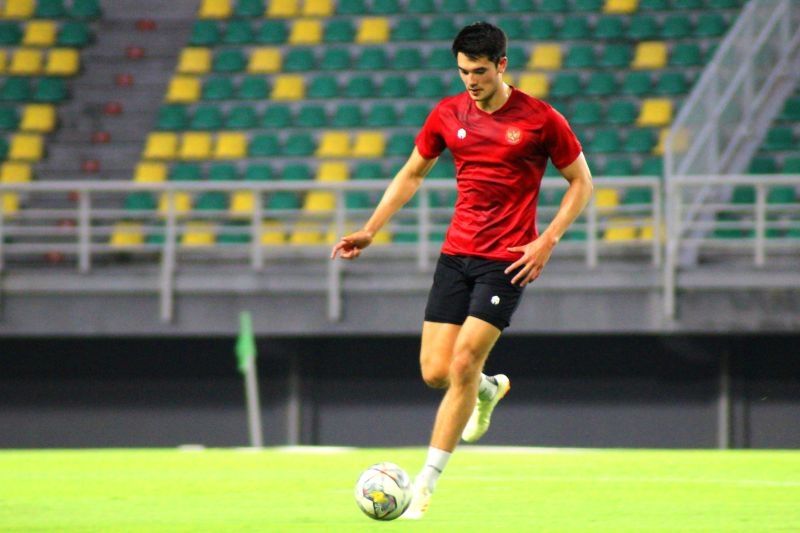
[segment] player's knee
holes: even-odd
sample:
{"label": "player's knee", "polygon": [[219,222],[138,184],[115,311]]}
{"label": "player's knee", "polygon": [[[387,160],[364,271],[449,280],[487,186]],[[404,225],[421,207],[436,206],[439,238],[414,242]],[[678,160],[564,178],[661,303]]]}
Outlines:
{"label": "player's knee", "polygon": [[449,382],[447,368],[443,369],[438,367],[428,366],[422,366],[422,377],[427,386],[438,389],[445,388],[448,386]]}
{"label": "player's knee", "polygon": [[451,383],[458,384],[468,384],[475,380],[480,371],[480,355],[468,347],[463,347],[455,351],[449,370],[449,376]]}

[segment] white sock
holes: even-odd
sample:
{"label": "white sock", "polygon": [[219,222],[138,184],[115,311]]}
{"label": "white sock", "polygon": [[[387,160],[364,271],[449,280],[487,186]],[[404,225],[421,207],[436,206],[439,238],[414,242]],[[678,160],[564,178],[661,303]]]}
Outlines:
{"label": "white sock", "polygon": [[433,492],[437,481],[447,464],[452,453],[433,447],[429,447],[425,465],[419,475],[425,480],[430,492]]}
{"label": "white sock", "polygon": [[481,373],[478,392],[478,398],[481,400],[489,400],[493,398],[497,392],[498,388],[497,383],[494,377],[490,377],[485,375],[486,374]]}

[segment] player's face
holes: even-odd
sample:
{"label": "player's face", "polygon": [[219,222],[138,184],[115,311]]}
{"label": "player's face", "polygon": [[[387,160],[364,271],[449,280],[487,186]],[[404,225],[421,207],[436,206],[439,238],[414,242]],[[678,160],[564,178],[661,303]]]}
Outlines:
{"label": "player's face", "polygon": [[456,59],[460,76],[469,94],[474,101],[482,103],[489,103],[502,85],[502,79],[501,74],[505,71],[507,64],[507,58],[503,56],[496,66],[488,57],[472,58],[459,51]]}

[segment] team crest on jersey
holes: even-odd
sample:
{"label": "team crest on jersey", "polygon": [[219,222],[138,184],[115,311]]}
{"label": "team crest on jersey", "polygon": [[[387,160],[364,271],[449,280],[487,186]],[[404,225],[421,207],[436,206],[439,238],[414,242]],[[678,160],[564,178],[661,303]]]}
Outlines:
{"label": "team crest on jersey", "polygon": [[506,132],[506,139],[509,144],[518,144],[521,140],[521,130],[515,127],[510,127]]}

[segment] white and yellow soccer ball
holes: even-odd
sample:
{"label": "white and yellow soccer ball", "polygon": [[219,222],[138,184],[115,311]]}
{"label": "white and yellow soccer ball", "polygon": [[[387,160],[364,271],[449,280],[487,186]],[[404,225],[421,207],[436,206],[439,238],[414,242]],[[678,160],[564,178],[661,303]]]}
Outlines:
{"label": "white and yellow soccer ball", "polygon": [[373,465],[362,472],[355,486],[355,497],[358,507],[369,517],[378,520],[392,520],[402,515],[411,503],[412,495],[412,483],[407,473],[399,466],[390,462],[382,462]]}

